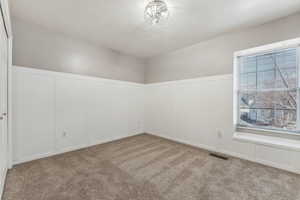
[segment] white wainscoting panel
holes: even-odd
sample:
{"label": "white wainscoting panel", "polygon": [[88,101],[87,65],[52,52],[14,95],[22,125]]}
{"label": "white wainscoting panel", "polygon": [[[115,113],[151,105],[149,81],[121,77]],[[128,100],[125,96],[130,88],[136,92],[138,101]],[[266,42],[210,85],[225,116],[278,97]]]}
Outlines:
{"label": "white wainscoting panel", "polygon": [[233,123],[233,90],[232,75],[223,75],[187,80],[174,81],[162,83],[150,84],[146,86],[145,132],[206,149],[212,151],[221,152],[233,156],[257,162],[279,168],[295,172],[300,173],[300,152],[281,149],[268,146],[234,140],[233,137],[234,130]]}
{"label": "white wainscoting panel", "polygon": [[13,160],[14,164],[28,161],[105,142],[126,137],[137,134],[143,133],[144,101],[144,85],[134,83],[96,78],[85,76],[19,67],[15,66],[13,69]]}
{"label": "white wainscoting panel", "polygon": [[91,97],[86,89],[84,84],[85,80],[70,78],[60,77],[56,79],[56,95],[55,93],[56,101],[56,111],[55,109],[56,117],[56,147],[58,151],[67,151],[75,147],[81,147],[88,146],[89,142],[89,138],[87,130],[87,119],[88,105],[86,99]]}
{"label": "white wainscoting panel", "polygon": [[[88,112],[87,128],[90,138],[90,142],[94,139],[96,143],[103,140],[107,141],[112,140],[116,137],[119,137],[119,133],[112,134],[116,127],[115,125],[117,122],[113,120],[115,116],[114,111],[116,110],[114,106],[115,102],[116,95],[113,94],[117,91],[112,90],[118,90],[118,88],[114,88],[114,86],[109,84],[101,83],[90,82],[88,86],[89,92],[93,94],[92,98],[88,98],[87,109],[93,112]],[[98,105],[100,105],[107,105],[104,107]],[[98,133],[102,133],[101,135]]]}
{"label": "white wainscoting panel", "polygon": [[39,155],[49,154],[53,152],[55,147],[55,93],[55,78],[46,74],[42,75],[33,71],[27,72],[16,69],[14,69],[13,78],[13,132],[13,157],[15,161],[24,160],[30,160],[32,156]]}

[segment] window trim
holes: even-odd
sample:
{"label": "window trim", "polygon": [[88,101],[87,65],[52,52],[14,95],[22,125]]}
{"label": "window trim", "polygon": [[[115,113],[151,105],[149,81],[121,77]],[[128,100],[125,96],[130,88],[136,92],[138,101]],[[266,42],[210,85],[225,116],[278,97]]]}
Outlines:
{"label": "window trim", "polygon": [[[297,39],[293,39],[274,43],[245,50],[234,52],[233,59],[233,122],[234,128],[236,132],[247,132],[248,129],[250,133],[251,132],[256,132],[260,134],[262,133],[278,135],[287,136],[291,135],[295,136],[295,135],[300,137],[300,134],[298,134],[298,131],[293,131],[268,128],[256,127],[243,127],[239,125],[239,116],[240,112],[239,105],[239,78],[239,57],[244,56],[248,56],[260,54],[262,55],[281,50],[291,48],[297,48],[297,58],[298,64],[297,69],[298,77],[300,76],[299,61],[300,63],[300,38],[295,38]],[[300,112],[300,106],[297,106],[297,127],[300,127]],[[300,92],[298,88],[297,95],[300,99]],[[298,86],[300,89],[300,82],[298,78]]]}

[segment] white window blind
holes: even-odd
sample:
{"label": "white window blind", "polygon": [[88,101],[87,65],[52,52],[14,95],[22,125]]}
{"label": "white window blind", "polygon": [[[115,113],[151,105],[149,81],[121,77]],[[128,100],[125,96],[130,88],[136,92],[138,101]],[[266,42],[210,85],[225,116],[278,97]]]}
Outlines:
{"label": "white window blind", "polygon": [[238,126],[242,128],[255,128],[275,130],[281,130],[295,132],[299,131],[300,118],[299,117],[299,76],[298,67],[299,63],[298,54],[298,48],[291,48],[287,49],[279,50],[263,54],[257,54],[246,56],[242,56],[238,57],[238,65],[239,69],[238,78],[239,82],[238,87]]}

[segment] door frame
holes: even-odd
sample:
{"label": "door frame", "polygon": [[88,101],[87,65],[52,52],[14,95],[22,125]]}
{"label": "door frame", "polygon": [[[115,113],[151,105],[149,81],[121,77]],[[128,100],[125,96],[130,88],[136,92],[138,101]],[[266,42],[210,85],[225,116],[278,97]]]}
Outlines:
{"label": "door frame", "polygon": [[0,4],[1,4],[0,8],[4,19],[4,23],[8,40],[8,51],[7,76],[7,87],[8,91],[7,102],[8,105],[7,110],[7,138],[8,138],[7,145],[8,161],[7,159],[8,166],[6,167],[11,168],[12,168],[12,45],[13,39],[11,21],[9,6],[9,4],[8,0],[0,0]]}

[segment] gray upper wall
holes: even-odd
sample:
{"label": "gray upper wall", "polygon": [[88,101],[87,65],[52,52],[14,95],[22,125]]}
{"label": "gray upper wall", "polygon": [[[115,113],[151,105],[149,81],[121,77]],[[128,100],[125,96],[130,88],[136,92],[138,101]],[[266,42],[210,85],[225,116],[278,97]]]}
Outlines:
{"label": "gray upper wall", "polygon": [[232,73],[233,63],[233,53],[236,51],[293,38],[300,37],[300,13],[288,17],[259,26],[221,35],[217,37],[170,53],[144,60],[130,56],[124,55],[109,49],[98,46],[82,40],[72,38],[62,34],[52,32],[36,25],[28,24],[20,20],[13,18],[13,32],[14,36],[13,51],[13,64],[28,67],[64,72],[95,76],[112,79],[130,81],[142,83],[151,83],[194,78],[205,76],[225,74]]}
{"label": "gray upper wall", "polygon": [[36,25],[28,24],[13,17],[13,35],[14,39],[13,44],[13,64],[22,66],[48,70],[62,72],[66,72],[85,75],[95,76],[103,78],[136,82],[140,83],[144,83],[145,68],[144,67],[144,61],[135,57],[124,55],[109,49],[101,47],[79,39],[72,38],[62,34],[52,32]]}
{"label": "gray upper wall", "polygon": [[146,62],[145,81],[147,83],[162,82],[166,81],[186,79],[199,77],[232,73],[233,67],[233,53],[236,51],[284,40],[300,37],[300,13],[279,20],[255,27],[249,28],[245,30],[241,31],[224,34],[213,39],[209,40],[163,55],[151,58]]}

